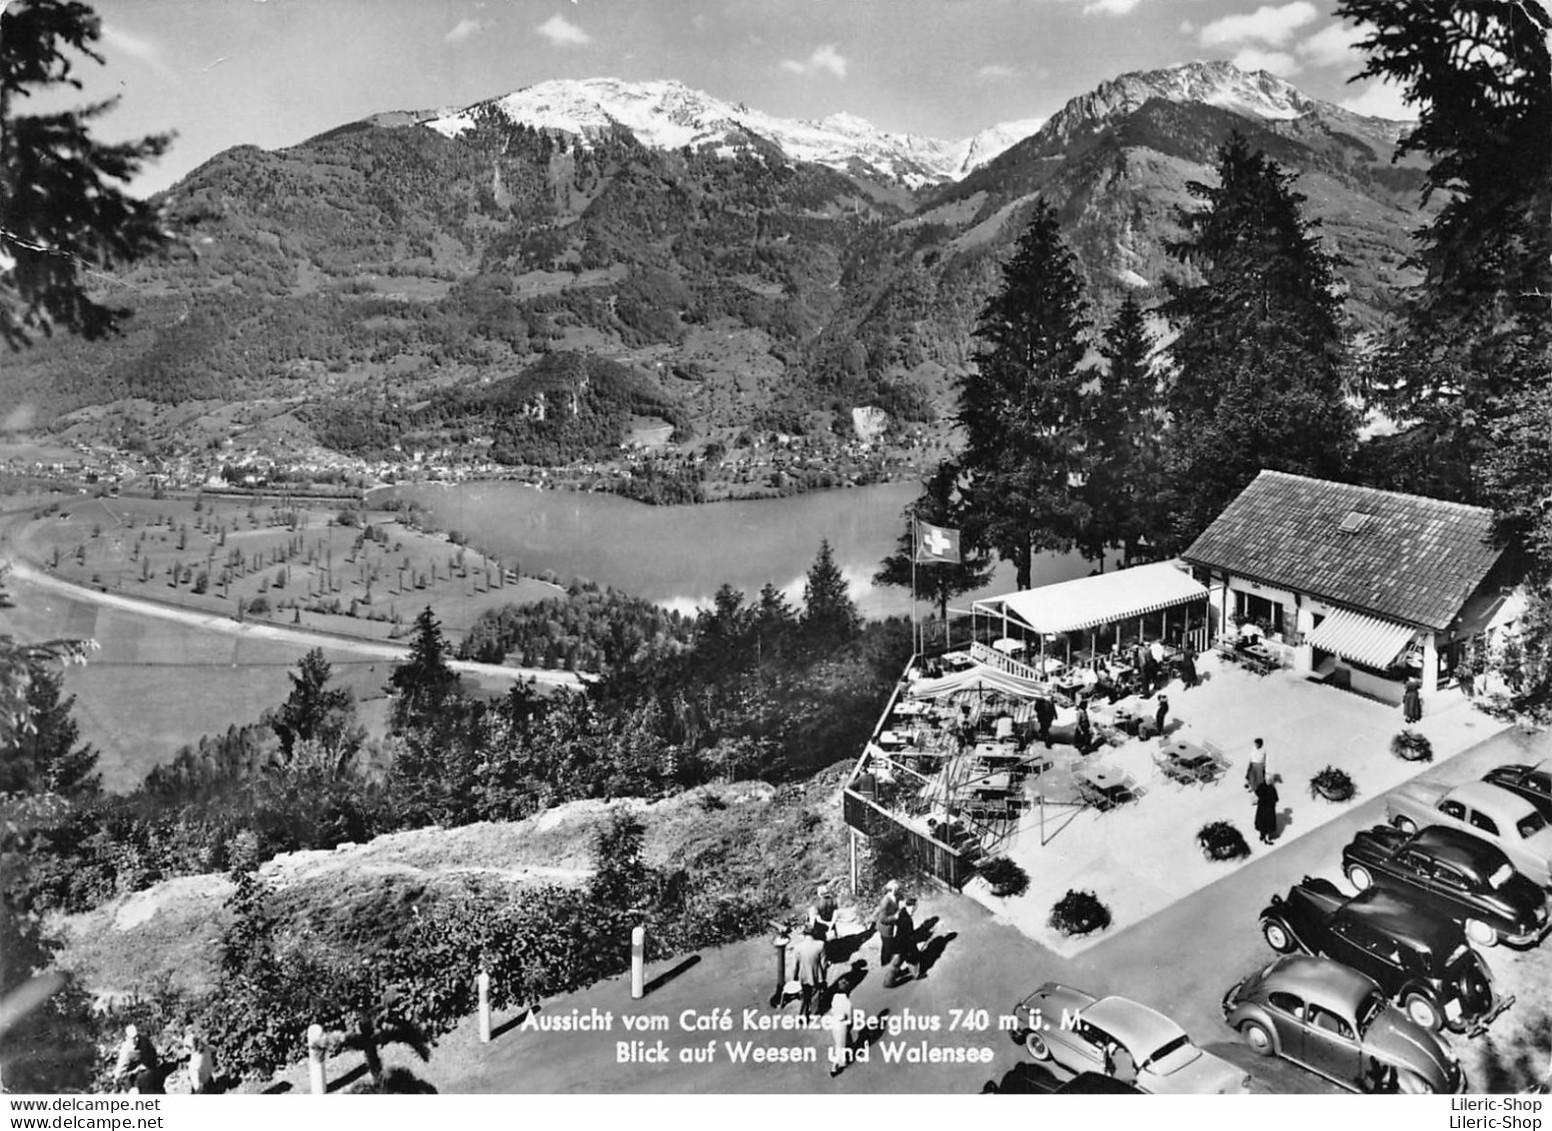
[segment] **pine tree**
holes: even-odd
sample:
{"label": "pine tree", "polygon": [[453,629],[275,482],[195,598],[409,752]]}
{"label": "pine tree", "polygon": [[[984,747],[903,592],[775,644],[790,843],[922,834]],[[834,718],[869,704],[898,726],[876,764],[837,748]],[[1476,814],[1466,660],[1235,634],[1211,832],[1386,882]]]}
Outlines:
{"label": "pine tree", "polygon": [[332,669],[321,648],[314,648],[303,656],[295,673],[287,673],[293,687],[286,701],[267,720],[279,738],[283,757],[289,761],[298,742],[316,738],[332,750],[352,728],[355,720],[354,696],[348,688],[329,688]]}
{"label": "pine tree", "polygon": [[1070,550],[1085,520],[1085,506],[1077,487],[1084,471],[1083,398],[1085,335],[1088,325],[1082,286],[1072,255],[1061,239],[1056,211],[1037,200],[1030,223],[1003,268],[1003,286],[985,303],[974,334],[981,344],[974,358],[976,370],[960,380],[957,420],[967,440],[959,461],[965,476],[965,534],[970,544],[994,549],[1002,560],[1014,562],[1019,589],[1031,586],[1033,552]]}
{"label": "pine tree", "polygon": [[1169,350],[1177,372],[1166,396],[1172,419],[1167,459],[1172,488],[1176,543],[1189,542],[1264,468],[1324,478],[1338,477],[1355,443],[1356,421],[1345,401],[1343,383],[1344,340],[1334,270],[1337,261],[1320,247],[1313,222],[1301,215],[1303,196],[1292,189],[1293,178],[1236,132],[1218,153],[1216,186],[1192,181],[1188,189],[1206,207],[1181,212],[1187,238],[1170,244],[1171,253],[1193,269],[1200,282],[1171,280],[1164,313],[1180,330]]}
{"label": "pine tree", "polygon": [[80,730],[72,715],[76,697],[62,697],[63,676],[57,669],[39,663],[33,667],[25,695],[25,710],[30,724],[17,732],[0,762],[0,793],[55,794],[74,797],[95,794],[101,786],[96,769],[98,754],[92,746],[78,744]]}
{"label": "pine tree", "polygon": [[913,562],[918,545],[913,520],[959,529],[965,521],[955,497],[960,468],[952,461],[944,461],[922,482],[922,494],[902,511],[904,526],[894,553],[883,559],[872,580],[875,585],[911,589],[914,577],[914,599],[931,602],[938,610],[939,619],[946,622],[948,601],[961,594],[978,590],[989,583],[993,570],[992,556],[970,545],[961,537],[961,562]]}
{"label": "pine tree", "polygon": [[1098,560],[1103,571],[1105,551],[1114,546],[1123,546],[1125,561],[1131,562],[1141,555],[1143,545],[1152,547],[1165,540],[1167,516],[1162,500],[1163,480],[1161,434],[1163,426],[1159,381],[1152,359],[1155,347],[1142,306],[1129,294],[1108,329],[1099,350],[1109,363],[1097,376],[1089,399],[1087,437],[1088,465],[1084,487],[1090,519],[1078,538],[1078,546],[1087,560]]}
{"label": "pine tree", "polygon": [[850,596],[847,583],[834,559],[833,551],[827,539],[823,539],[816,558],[807,575],[803,599],[804,606],[800,621],[805,636],[812,646],[822,647],[845,643],[855,638],[861,629],[860,614]]}
{"label": "pine tree", "polygon": [[162,134],[109,146],[91,136],[91,126],[116,104],[112,100],[76,109],[34,116],[16,114],[18,99],[63,85],[81,89],[73,70],[80,57],[100,64],[105,60],[93,47],[100,38],[100,20],[90,7],[72,0],[26,0],[6,5],[0,15],[0,334],[12,348],[20,348],[38,331],[50,332],[56,326],[92,339],[112,332],[123,313],[90,296],[87,275],[142,257],[165,242],[157,206],[131,198],[115,186],[127,184],[147,160],[164,153],[171,136]]}
{"label": "pine tree", "polygon": [[448,700],[458,694],[459,678],[448,665],[449,646],[429,604],[416,618],[408,659],[394,669],[389,682],[395,698],[391,714],[391,727],[395,734],[433,722],[437,713]]}

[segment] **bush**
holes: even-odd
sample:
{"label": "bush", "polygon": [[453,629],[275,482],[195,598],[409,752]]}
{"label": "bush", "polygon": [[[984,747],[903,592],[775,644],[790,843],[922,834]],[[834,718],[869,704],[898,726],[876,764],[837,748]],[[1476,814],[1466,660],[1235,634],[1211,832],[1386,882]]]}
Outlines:
{"label": "bush", "polygon": [[1111,922],[1111,915],[1108,908],[1097,897],[1094,892],[1083,890],[1069,890],[1054,906],[1048,921],[1049,926],[1065,936],[1084,935],[1108,927]]}
{"label": "bush", "polygon": [[1357,790],[1350,776],[1344,771],[1332,765],[1327,765],[1313,776],[1310,781],[1310,792],[1312,797],[1320,796],[1334,802],[1339,802],[1351,799]]}
{"label": "bush", "polygon": [[985,861],[979,867],[980,874],[990,886],[993,895],[1000,897],[1011,897],[1021,895],[1027,891],[1029,886],[1029,877],[1024,868],[1005,856],[996,856]]}
{"label": "bush", "polygon": [[1418,732],[1408,729],[1400,732],[1392,738],[1390,745],[1391,752],[1397,757],[1407,761],[1432,761],[1433,755],[1430,739]]}
{"label": "bush", "polygon": [[1249,855],[1249,848],[1241,833],[1233,823],[1228,821],[1215,821],[1204,825],[1197,834],[1197,839],[1205,855],[1209,860],[1222,861],[1237,859]]}

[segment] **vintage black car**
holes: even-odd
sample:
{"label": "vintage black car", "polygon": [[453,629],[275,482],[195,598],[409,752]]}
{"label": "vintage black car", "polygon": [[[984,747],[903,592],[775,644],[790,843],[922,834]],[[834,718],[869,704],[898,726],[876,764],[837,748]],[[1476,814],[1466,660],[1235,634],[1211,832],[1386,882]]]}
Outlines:
{"label": "vintage black car", "polygon": [[1530,802],[1548,821],[1552,821],[1552,758],[1533,765],[1513,764],[1496,767],[1483,776],[1483,780],[1515,793]]}
{"label": "vintage black car", "polygon": [[1436,1031],[1443,1027],[1476,1036],[1514,1000],[1497,996],[1489,968],[1467,941],[1460,924],[1432,916],[1394,891],[1375,887],[1349,898],[1329,881],[1307,877],[1283,898],[1275,897],[1260,917],[1263,934],[1274,950],[1286,954],[1297,950],[1334,960],[1373,979],[1416,1025]]}
{"label": "vintage black car", "polygon": [[1514,868],[1500,848],[1456,829],[1433,825],[1410,835],[1385,824],[1357,834],[1343,852],[1343,869],[1350,882],[1361,891],[1375,885],[1395,889],[1434,914],[1460,922],[1473,944],[1487,947],[1501,942],[1520,947],[1538,944],[1552,929],[1546,892]]}

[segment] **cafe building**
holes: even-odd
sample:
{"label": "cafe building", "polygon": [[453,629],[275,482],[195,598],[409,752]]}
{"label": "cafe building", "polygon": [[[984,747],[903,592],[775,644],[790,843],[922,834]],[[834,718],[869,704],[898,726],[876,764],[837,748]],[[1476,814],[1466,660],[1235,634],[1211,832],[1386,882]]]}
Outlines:
{"label": "cafe building", "polygon": [[1406,679],[1419,676],[1425,691],[1447,681],[1474,637],[1490,625],[1512,593],[1514,580],[1506,554],[1492,540],[1492,512],[1484,508],[1263,470],[1180,556],[1209,590],[1208,603],[1217,633],[1232,633],[1242,625],[1255,624],[1294,671],[1389,702],[1400,702]]}

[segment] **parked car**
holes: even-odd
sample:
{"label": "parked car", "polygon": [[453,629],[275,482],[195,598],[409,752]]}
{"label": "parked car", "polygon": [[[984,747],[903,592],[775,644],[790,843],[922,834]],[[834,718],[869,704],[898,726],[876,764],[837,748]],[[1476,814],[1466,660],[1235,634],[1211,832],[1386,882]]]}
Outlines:
{"label": "parked car", "polygon": [[1512,764],[1497,767],[1489,771],[1482,780],[1511,791],[1531,802],[1546,820],[1552,823],[1552,759],[1546,759],[1534,765]]}
{"label": "parked car", "polygon": [[1417,1025],[1436,1031],[1444,1027],[1476,1036],[1515,1000],[1497,996],[1489,967],[1467,941],[1463,928],[1453,920],[1434,917],[1396,892],[1373,887],[1350,899],[1327,880],[1308,878],[1291,889],[1286,899],[1275,896],[1261,915],[1261,927],[1268,944],[1282,954],[1298,950],[1335,960],[1374,979]]}
{"label": "parked car", "polygon": [[1221,1003],[1225,1019],[1258,1055],[1282,1057],[1353,1092],[1395,1089],[1405,1093],[1457,1093],[1465,1090],[1465,1077],[1457,1058],[1432,1032],[1417,1025],[1388,1001],[1384,991],[1369,977],[1329,959],[1300,955],[1282,957],[1228,989]]}
{"label": "parked car", "polygon": [[1136,1068],[1135,1087],[1150,1093],[1177,1094],[1236,1094],[1248,1091],[1250,1078],[1239,1068],[1194,1046],[1185,1032],[1173,1021],[1149,1007],[1118,996],[1098,998],[1083,991],[1052,982],[1041,986],[1015,1007],[1022,1024],[1021,1039],[1035,1061],[1050,1061],[1074,1073],[1097,1072],[1108,1076],[1106,1051],[1113,1044],[1127,1049]]}
{"label": "parked car", "polygon": [[1343,852],[1343,869],[1351,884],[1361,891],[1378,884],[1402,892],[1433,914],[1461,923],[1469,939],[1476,945],[1490,946],[1500,942],[1519,947],[1538,944],[1552,929],[1546,892],[1514,868],[1503,851],[1492,843],[1453,828],[1430,826],[1410,835],[1383,824],[1357,834]]}
{"label": "parked car", "polygon": [[1431,824],[1456,828],[1499,846],[1516,868],[1542,887],[1552,885],[1552,828],[1531,803],[1502,787],[1479,781],[1448,788],[1412,780],[1387,795],[1387,814],[1392,824],[1407,833]]}

